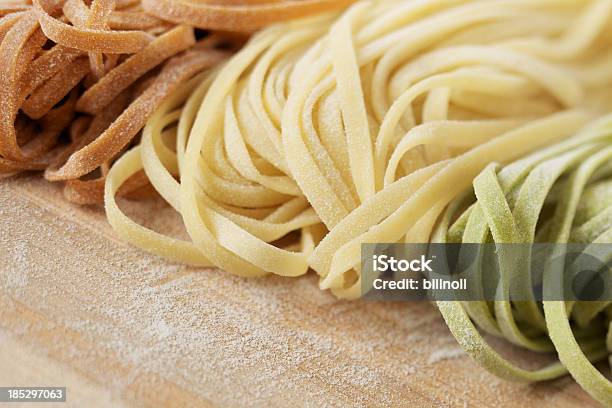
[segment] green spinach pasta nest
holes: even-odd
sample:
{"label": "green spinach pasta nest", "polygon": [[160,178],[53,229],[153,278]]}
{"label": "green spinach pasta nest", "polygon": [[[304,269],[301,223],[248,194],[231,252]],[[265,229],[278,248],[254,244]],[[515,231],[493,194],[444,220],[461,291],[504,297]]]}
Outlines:
{"label": "green spinach pasta nest", "polygon": [[[557,243],[575,242],[596,244],[612,242],[612,126],[612,115],[601,119],[577,135],[501,168],[493,163],[476,177],[472,186],[477,200],[466,208],[465,198],[459,198],[448,206],[432,238],[433,242],[480,243],[492,242],[499,244],[544,242]],[[612,301],[543,301],[542,309],[535,301],[511,301],[496,300],[491,302],[438,302],[438,306],[452,332],[466,351],[493,373],[505,378],[522,381],[537,381],[551,379],[569,372],[591,395],[609,407],[612,403],[612,384],[589,362],[607,358],[612,350]],[[524,370],[504,359],[486,343],[474,324],[488,334],[504,337],[515,344],[537,352],[557,351],[560,361],[535,371]],[[502,282],[531,285],[532,280],[528,268],[511,264],[500,268]],[[544,290],[557,283],[558,275],[543,275]],[[499,251],[500,265],[504,263],[503,251]],[[501,283],[507,294],[509,288]],[[612,252],[607,250],[608,259]]]}

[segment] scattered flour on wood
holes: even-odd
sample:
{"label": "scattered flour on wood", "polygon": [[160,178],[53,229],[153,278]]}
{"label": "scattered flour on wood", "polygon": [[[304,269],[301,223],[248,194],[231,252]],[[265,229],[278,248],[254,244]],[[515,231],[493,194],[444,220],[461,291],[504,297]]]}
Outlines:
{"label": "scattered flour on wood", "polygon": [[427,360],[428,364],[434,364],[438,362],[459,358],[466,356],[465,352],[461,348],[457,347],[453,347],[451,348],[443,348],[436,350],[430,354]]}
{"label": "scattered flour on wood", "polygon": [[[15,310],[0,310],[0,322],[13,333],[35,341],[39,332],[56,341],[37,344],[51,355],[87,373],[121,397],[149,391],[172,384],[190,395],[220,406],[281,406],[295,396],[307,396],[304,406],[361,406],[418,405],[428,403],[409,387],[431,378],[428,365],[464,355],[460,348],[448,348],[451,338],[438,313],[428,304],[382,304],[339,301],[318,289],[316,277],[312,275],[293,280],[274,277],[256,280],[242,279],[214,269],[195,269],[167,262],[135,249],[115,238],[99,210],[87,208],[62,209],[60,217],[53,209],[43,210],[20,198],[7,202],[0,184],[0,255],[7,254],[17,267],[9,269],[8,280],[0,272],[0,296],[8,295],[7,305],[25,304],[45,319],[24,321],[8,319]],[[153,203],[144,210],[139,221],[160,231],[181,235],[180,221],[172,211]],[[63,198],[49,189],[50,201],[61,205]],[[461,397],[447,405],[460,406],[465,399]],[[16,274],[23,267],[26,275]]]}

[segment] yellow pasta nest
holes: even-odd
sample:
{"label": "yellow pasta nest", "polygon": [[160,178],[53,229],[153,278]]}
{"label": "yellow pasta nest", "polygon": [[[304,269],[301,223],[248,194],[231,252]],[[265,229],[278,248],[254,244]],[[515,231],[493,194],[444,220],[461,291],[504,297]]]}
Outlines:
{"label": "yellow pasta nest", "polygon": [[[320,275],[320,286],[345,299],[360,296],[360,245],[371,242],[413,242],[446,241],[449,231],[456,241],[479,242],[475,237],[503,242],[533,242],[542,204],[554,184],[575,170],[587,180],[569,184],[571,199],[563,208],[575,208],[583,195],[588,196],[589,174],[602,167],[609,158],[611,119],[603,119],[580,132],[588,122],[610,111],[612,74],[612,2],[547,0],[421,1],[360,1],[341,14],[325,14],[269,27],[255,35],[243,49],[219,69],[209,70],[174,93],[155,113],[144,130],[141,144],[117,161],[106,180],[105,201],[109,221],[122,236],[139,247],[168,258],[195,265],[212,265],[242,276],[299,276],[312,269]],[[596,333],[582,354],[567,314],[578,309],[559,302],[544,302],[545,317],[534,302],[515,309],[507,302],[466,306],[456,302],[440,302],[440,308],[453,332],[469,353],[498,375],[528,381],[552,378],[569,370],[588,392],[607,405],[612,405],[612,386],[588,361],[606,357],[605,333],[609,332],[610,308],[607,303],[592,312],[602,318],[582,321]],[[190,241],[163,236],[136,224],[122,213],[113,197],[123,183],[142,169],[162,197],[182,216]],[[502,360],[481,338],[469,317],[485,330],[537,351],[557,351],[562,363],[531,373]],[[489,166],[493,162],[505,165],[550,145],[557,146],[546,158],[541,154],[517,176]],[[560,212],[556,219],[564,224],[546,237],[553,242],[567,242],[571,237],[574,210]],[[474,189],[477,201],[466,209],[454,203]],[[510,187],[525,188],[522,199],[507,201]],[[606,243],[608,225],[597,238]],[[474,218],[469,227],[455,222]],[[575,168],[582,160],[591,166]]]}

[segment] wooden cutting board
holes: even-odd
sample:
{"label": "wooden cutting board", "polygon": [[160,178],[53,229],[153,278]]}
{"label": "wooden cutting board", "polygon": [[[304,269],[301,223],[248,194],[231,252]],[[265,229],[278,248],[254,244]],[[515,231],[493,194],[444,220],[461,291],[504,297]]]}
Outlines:
{"label": "wooden cutting board", "polygon": [[[514,384],[497,379],[472,362],[457,346],[436,309],[428,303],[375,303],[338,301],[328,293],[319,290],[313,274],[299,279],[268,278],[256,280],[242,279],[214,269],[196,269],[166,262],[123,243],[106,223],[102,208],[72,206],[63,199],[60,188],[34,175],[0,181],[0,386],[67,386],[68,406],[213,406],[217,407],[358,406],[448,407],[597,406],[569,377],[539,385]],[[162,231],[181,234],[180,218],[157,200],[142,203],[124,202],[123,207],[141,222]],[[538,360],[498,342],[504,352],[533,365]]]}

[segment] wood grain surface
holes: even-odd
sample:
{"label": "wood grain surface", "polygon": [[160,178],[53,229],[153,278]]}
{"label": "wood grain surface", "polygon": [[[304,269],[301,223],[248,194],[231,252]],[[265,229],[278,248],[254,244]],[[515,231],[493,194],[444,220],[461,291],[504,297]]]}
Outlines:
{"label": "wood grain surface", "polygon": [[[0,386],[67,386],[67,403],[58,406],[146,406],[261,407],[318,406],[343,407],[361,406],[442,407],[585,407],[598,406],[569,377],[538,385],[508,383],[487,373],[460,351],[434,306],[427,303],[374,303],[339,301],[317,287],[317,278],[311,274],[299,279],[266,278],[257,280],[242,279],[214,269],[196,269],[166,262],[123,243],[107,225],[102,208],[72,206],[63,199],[60,187],[33,175],[0,181]],[[123,207],[145,225],[179,235],[183,233],[179,218],[157,200],[141,203],[123,202]],[[497,343],[502,350],[529,365],[541,364],[540,359]]]}

